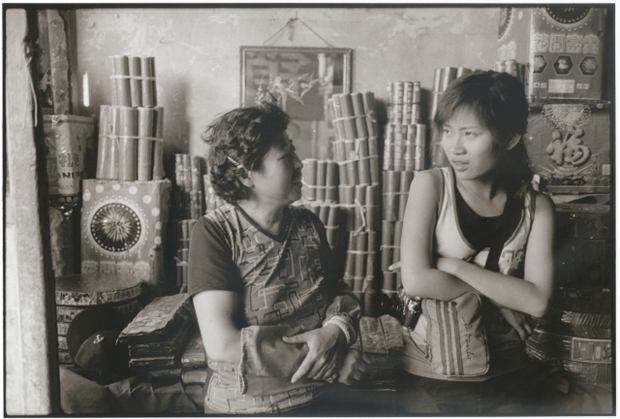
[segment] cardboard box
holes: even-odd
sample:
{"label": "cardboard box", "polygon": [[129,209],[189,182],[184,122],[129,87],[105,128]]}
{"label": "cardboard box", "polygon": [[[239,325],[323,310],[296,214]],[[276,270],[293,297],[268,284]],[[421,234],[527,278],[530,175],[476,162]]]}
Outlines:
{"label": "cardboard box", "polygon": [[129,274],[158,289],[163,286],[165,278],[163,260],[166,229],[169,207],[169,197],[171,185],[169,180],[147,181],[125,181],[94,179],[83,180],[83,205],[81,219],[81,239],[82,273],[118,273]]}
{"label": "cardboard box", "polygon": [[559,7],[523,8],[505,8],[501,10],[499,32],[498,61],[516,60],[520,64],[527,64],[525,81],[527,96],[531,103],[545,103],[550,100],[600,100],[602,95],[603,69],[603,49],[607,8],[575,7]]}
{"label": "cardboard box", "polygon": [[586,105],[554,104],[532,111],[528,119],[528,129],[523,139],[528,155],[536,173],[543,179],[542,188],[547,192],[561,194],[610,193],[611,169],[611,133],[610,128],[611,122],[609,109],[600,109]]}

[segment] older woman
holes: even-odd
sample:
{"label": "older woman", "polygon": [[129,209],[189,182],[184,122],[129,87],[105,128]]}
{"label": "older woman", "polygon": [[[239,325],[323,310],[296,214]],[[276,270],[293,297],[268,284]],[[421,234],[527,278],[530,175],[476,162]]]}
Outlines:
{"label": "older woman", "polygon": [[320,395],[325,386],[336,379],[348,384],[361,378],[367,367],[360,353],[347,347],[356,340],[356,324],[361,314],[359,302],[342,281],[335,276],[324,227],[312,212],[289,205],[301,197],[301,163],[286,132],[289,118],[280,108],[266,103],[259,107],[236,109],[221,116],[210,125],[203,137],[210,146],[208,158],[214,191],[228,203],[197,221],[192,233],[189,264],[189,292],[193,300],[210,367],[214,372],[205,396],[205,409],[224,413],[268,413],[279,412],[306,405]]}

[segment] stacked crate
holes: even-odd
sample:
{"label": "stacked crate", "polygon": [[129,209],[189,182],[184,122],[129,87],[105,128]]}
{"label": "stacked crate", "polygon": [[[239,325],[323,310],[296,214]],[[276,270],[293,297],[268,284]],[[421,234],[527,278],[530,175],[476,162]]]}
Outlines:
{"label": "stacked crate", "polygon": [[[373,315],[377,307],[378,273],[378,256],[380,227],[379,208],[379,170],[377,144],[378,133],[375,113],[374,96],[372,92],[333,95],[329,100],[329,108],[335,133],[334,150],[333,154],[338,165],[340,211],[343,219],[342,244],[346,250],[343,277],[346,282],[361,299],[365,315]],[[341,255],[336,254],[337,261]]]}
{"label": "stacked crate", "polygon": [[393,272],[389,271],[387,267],[401,260],[400,245],[403,221],[411,183],[416,172],[425,169],[426,141],[426,125],[422,123],[420,108],[420,102],[421,90],[419,82],[403,81],[389,83],[388,88],[388,122],[384,144],[383,167],[383,185],[382,192],[383,198],[381,235],[381,269],[383,276],[382,292],[396,300],[398,289],[402,283],[400,270]]}

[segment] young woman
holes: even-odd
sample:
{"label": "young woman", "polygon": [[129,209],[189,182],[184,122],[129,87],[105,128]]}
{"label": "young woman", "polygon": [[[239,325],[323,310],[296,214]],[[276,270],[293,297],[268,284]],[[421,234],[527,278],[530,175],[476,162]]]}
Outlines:
{"label": "young woman", "polygon": [[531,316],[543,316],[551,297],[553,277],[552,248],[554,224],[554,207],[550,198],[531,189],[532,176],[522,138],[527,128],[528,106],[523,86],[517,79],[505,73],[485,72],[454,81],[442,95],[433,123],[450,166],[417,173],[412,183],[404,221],[401,246],[403,287],[407,295],[446,301],[453,300],[469,292],[480,294],[482,303],[481,316],[486,333],[490,366],[487,373],[475,376],[448,377],[432,368],[427,336],[428,313],[423,312],[414,329],[405,335],[404,369],[414,375],[408,383],[420,392],[420,408],[422,412],[481,413],[511,413],[511,406],[520,408],[517,412],[524,413],[525,392],[535,387],[524,369],[527,360],[524,341],[530,334],[534,325]]}
{"label": "young woman", "polygon": [[286,132],[289,117],[277,106],[266,104],[260,107],[233,110],[216,119],[203,136],[210,146],[208,158],[211,179],[215,192],[228,203],[198,220],[192,232],[189,263],[189,293],[192,297],[210,368],[214,371],[205,396],[205,411],[229,413],[276,413],[306,405],[316,399],[327,385],[336,379],[348,384],[361,379],[368,367],[359,352],[347,348],[355,341],[357,323],[361,315],[359,302],[332,270],[331,255],[324,227],[316,215],[307,210],[289,206],[301,196],[301,163]]}

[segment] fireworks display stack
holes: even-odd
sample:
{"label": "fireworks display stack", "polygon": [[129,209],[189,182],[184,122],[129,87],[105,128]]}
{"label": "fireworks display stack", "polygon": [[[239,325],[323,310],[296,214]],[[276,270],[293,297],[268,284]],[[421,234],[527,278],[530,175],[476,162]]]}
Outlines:
{"label": "fireworks display stack", "polygon": [[329,108],[335,133],[334,154],[338,166],[340,210],[343,218],[343,241],[347,243],[343,278],[360,298],[363,303],[365,315],[373,316],[378,307],[377,292],[379,288],[378,280],[378,254],[380,229],[379,208],[379,169],[377,147],[378,130],[375,115],[374,94],[369,92],[333,95],[329,100]]}
{"label": "fireworks display stack", "polygon": [[139,373],[143,373],[152,379],[180,380],[181,376],[181,357],[197,328],[194,311],[187,294],[183,293],[170,296],[156,298],[136,315],[121,333],[117,340],[117,344],[126,347],[129,355],[129,367]]}
{"label": "fireworks display stack", "polygon": [[409,193],[409,188],[416,172],[425,169],[426,143],[426,125],[422,123],[420,108],[420,82],[401,81],[388,84],[388,122],[384,146],[383,167],[383,185],[382,189],[383,199],[381,235],[381,270],[383,274],[383,281],[382,292],[395,299],[402,281],[400,271],[394,272],[387,271],[389,266],[400,261],[400,242],[402,230],[402,224]]}
{"label": "fireworks display stack", "polygon": [[200,157],[187,154],[175,154],[175,167],[172,190],[172,199],[171,216],[173,220],[171,224],[171,245],[176,268],[176,280],[175,285],[182,293],[187,291],[188,272],[187,267],[189,252],[189,247],[191,231],[197,219],[205,213],[203,161]]}

